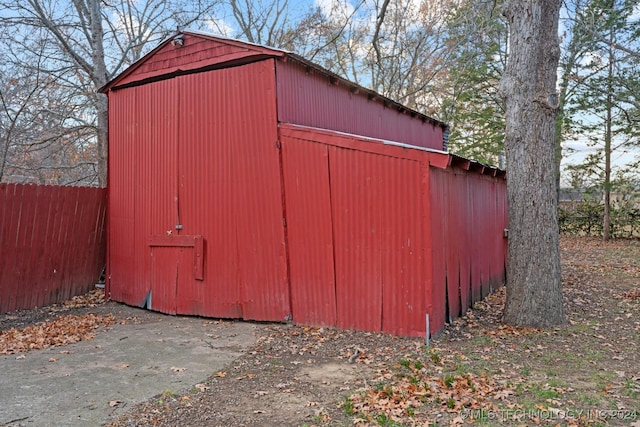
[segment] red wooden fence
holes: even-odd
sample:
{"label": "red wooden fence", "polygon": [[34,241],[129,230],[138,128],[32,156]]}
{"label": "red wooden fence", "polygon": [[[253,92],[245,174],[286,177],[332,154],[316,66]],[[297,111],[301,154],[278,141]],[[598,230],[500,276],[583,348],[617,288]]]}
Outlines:
{"label": "red wooden fence", "polygon": [[85,293],[94,286],[104,265],[105,239],[106,189],[83,187],[40,186],[17,184],[0,184],[0,314],[22,309],[30,309],[63,301],[73,296]]}

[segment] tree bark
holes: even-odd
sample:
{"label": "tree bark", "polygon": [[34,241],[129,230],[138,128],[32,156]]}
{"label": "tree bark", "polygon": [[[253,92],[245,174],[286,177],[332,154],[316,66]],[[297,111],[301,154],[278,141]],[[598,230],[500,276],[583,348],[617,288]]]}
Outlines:
{"label": "tree bark", "polygon": [[509,239],[508,244],[507,299],[503,321],[511,325],[538,327],[547,327],[565,322],[560,271],[555,156],[555,121],[558,110],[558,99],[556,91],[557,68],[560,54],[558,32],[560,0],[507,0],[502,11],[509,24],[509,55],[500,88],[505,101],[506,115],[505,151],[508,168]]}
{"label": "tree bark", "polygon": [[[91,77],[96,88],[100,88],[107,83],[108,77],[104,49],[104,33],[102,23],[102,13],[99,0],[90,0],[88,3],[89,7],[90,27],[92,47],[92,57],[93,67],[91,71]],[[101,187],[107,187],[108,145],[108,102],[106,94],[96,93],[97,133],[96,137],[97,141],[98,163],[98,185]]]}
{"label": "tree bark", "polygon": [[[607,78],[606,117],[604,142],[605,144],[604,151],[605,157],[604,180],[604,203],[603,226],[603,240],[608,241],[611,237],[611,163],[613,115],[613,90],[614,66],[615,56],[613,51],[614,31],[613,26],[609,31],[608,59]],[[613,11],[614,5],[613,0],[609,6]]]}

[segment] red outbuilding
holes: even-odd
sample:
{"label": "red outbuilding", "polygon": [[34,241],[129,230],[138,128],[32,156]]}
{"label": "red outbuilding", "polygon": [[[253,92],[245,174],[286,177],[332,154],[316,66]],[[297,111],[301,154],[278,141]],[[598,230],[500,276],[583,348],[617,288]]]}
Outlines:
{"label": "red outbuilding", "polygon": [[167,40],[103,88],[109,99],[109,150],[107,291],[113,300],[167,313],[302,323],[416,336],[426,334],[427,316],[433,333],[505,280],[506,185],[503,172],[445,152],[447,125],[344,79],[290,52],[194,32],[183,32]]}

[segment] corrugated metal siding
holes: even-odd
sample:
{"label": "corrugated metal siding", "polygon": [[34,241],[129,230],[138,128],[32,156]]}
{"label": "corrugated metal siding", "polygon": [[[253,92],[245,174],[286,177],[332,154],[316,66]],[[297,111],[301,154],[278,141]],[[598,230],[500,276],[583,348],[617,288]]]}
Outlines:
{"label": "corrugated metal siding", "polygon": [[[196,296],[198,300],[207,287],[204,305],[227,303],[226,309],[239,309],[243,318],[259,320],[282,320],[290,313],[284,235],[279,151],[277,145],[274,68],[273,61],[269,60],[240,67],[181,77],[180,110],[189,112],[181,124],[180,140],[190,143],[179,151],[181,216],[186,234],[203,234],[207,240],[207,266],[210,270],[205,283],[195,283],[193,292],[184,292]],[[228,291],[229,283],[235,283],[236,291]],[[219,294],[230,293],[225,301]]]}
{"label": "corrugated metal siding", "polygon": [[431,251],[431,263],[432,267],[431,276],[432,281],[430,307],[430,327],[432,332],[436,332],[442,328],[447,319],[447,313],[448,309],[446,296],[447,286],[446,270],[449,239],[447,234],[449,224],[447,219],[448,207],[446,195],[448,190],[445,171],[432,167],[429,171],[429,190],[430,194],[429,213],[429,220],[431,231],[431,240],[429,244]]}
{"label": "corrugated metal siding", "polygon": [[174,228],[178,221],[178,162],[180,116],[177,101],[179,94],[178,82],[174,79],[159,82],[135,88],[137,108],[134,115],[137,133],[130,147],[136,160],[134,179],[135,185],[134,218],[135,252],[134,256],[136,269],[134,282],[138,288],[136,303],[141,304],[144,297],[151,291],[151,309],[166,313],[177,314],[177,292],[179,280],[179,271],[183,264],[188,264],[187,260],[192,251],[181,247],[148,246],[148,239],[155,236],[170,236],[179,234]]}
{"label": "corrugated metal siding", "polygon": [[378,330],[403,335],[414,335],[424,328],[424,277],[422,273],[423,234],[421,226],[420,203],[421,199],[419,163],[412,161],[332,147],[330,151],[332,207],[333,213],[335,246],[338,323],[339,327],[367,330]]}
{"label": "corrugated metal siding", "polygon": [[[303,322],[311,320],[313,324],[334,324],[343,328],[380,331],[401,335],[424,335],[427,287],[426,271],[423,197],[424,193],[421,163],[414,159],[403,158],[403,154],[416,155],[401,148],[382,145],[339,134],[308,130],[302,140],[300,130],[281,125],[281,131],[291,277],[291,286],[294,321]],[[361,150],[344,147],[356,145],[368,150]],[[309,193],[317,199],[309,206]]]}
{"label": "corrugated metal siding", "polygon": [[336,305],[333,237],[328,149],[326,145],[313,143],[281,135],[287,224],[292,313],[293,319],[299,323],[318,326],[336,326]]}
{"label": "corrugated metal siding", "polygon": [[0,184],[0,245],[3,249],[0,255],[0,314],[17,310],[34,308],[59,302],[88,291],[93,288],[104,266],[106,189],[74,187],[38,186],[15,184]]}
{"label": "corrugated metal siding", "polygon": [[[206,247],[204,281],[189,281],[179,288],[179,312],[202,315],[243,318],[240,284],[243,267],[239,258],[240,244],[236,237],[238,221],[234,214],[240,201],[236,197],[242,179],[233,170],[240,167],[238,158],[251,150],[240,136],[241,121],[244,113],[237,111],[236,97],[245,100],[247,95],[231,94],[230,89],[241,87],[241,78],[247,74],[241,72],[235,77],[229,77],[228,71],[221,70],[212,74],[206,73],[181,78],[180,108],[188,112],[180,125],[181,148],[179,153],[180,175],[181,220],[186,234],[203,234]],[[234,144],[240,144],[238,152],[234,151]],[[248,199],[247,206],[251,206],[254,201]]]}
{"label": "corrugated metal siding", "polygon": [[137,169],[149,167],[137,161],[133,151],[136,138],[136,113],[141,107],[136,104],[135,89],[124,91],[112,92],[109,96],[109,139],[108,210],[108,246],[107,280],[106,293],[116,301],[124,301],[136,305],[140,303],[144,297],[143,291],[140,286],[135,286],[135,269],[136,237],[134,233],[134,205],[136,188],[134,174]]}
{"label": "corrugated metal siding", "polygon": [[295,62],[277,61],[278,99],[278,117],[280,122],[333,130],[359,135],[401,142],[427,148],[443,150],[443,129],[427,121],[423,121],[395,109],[386,108],[383,103],[369,99],[366,95],[352,92],[346,87],[332,84],[327,77],[310,69],[308,74],[303,66]]}
{"label": "corrugated metal siding", "polygon": [[441,326],[444,322],[460,315],[475,302],[488,294],[490,290],[503,284],[505,279],[506,242],[503,236],[503,229],[507,227],[506,220],[506,181],[500,177],[492,177],[456,168],[441,169],[432,167],[430,173],[431,220],[433,229],[432,243],[433,247],[432,259],[433,265],[433,315],[435,324]]}
{"label": "corrugated metal siding", "polygon": [[[171,313],[279,321],[292,312],[295,322],[383,331],[403,335],[422,335],[425,331],[425,313],[430,315],[432,333],[504,278],[505,243],[502,239],[506,201],[503,180],[482,175],[482,169],[465,170],[450,165],[466,163],[457,157],[383,143],[380,139],[441,150],[443,128],[343,86],[312,67],[303,67],[299,62],[269,59],[240,66],[244,54],[252,60],[280,54],[236,42],[208,40],[201,45],[188,39],[182,49],[166,44],[111,84],[110,88],[151,77],[167,79],[110,91],[110,281],[108,286],[114,299]],[[225,68],[189,74],[182,72],[224,63]]]}
{"label": "corrugated metal siding", "polygon": [[[110,233],[112,244],[110,250],[111,290],[114,300],[140,305],[151,290],[151,308],[164,312],[264,320],[283,320],[290,312],[287,278],[279,152],[276,143],[277,137],[274,69],[273,60],[243,66],[189,75],[112,92],[109,98],[119,111],[112,115],[111,160],[113,166],[110,183],[112,203],[110,214],[127,221],[113,221]],[[204,251],[199,255],[194,245],[186,245],[177,236],[204,237]],[[204,256],[204,280],[199,280],[193,270],[197,256]],[[125,134],[121,129],[133,129]],[[122,257],[120,249],[129,255]]]}

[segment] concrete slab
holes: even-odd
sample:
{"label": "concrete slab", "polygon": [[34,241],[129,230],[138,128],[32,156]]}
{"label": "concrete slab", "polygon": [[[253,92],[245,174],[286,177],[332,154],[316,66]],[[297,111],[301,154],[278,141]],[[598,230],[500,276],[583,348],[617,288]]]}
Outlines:
{"label": "concrete slab", "polygon": [[[95,339],[66,346],[24,353],[24,358],[19,354],[0,356],[0,425],[13,426],[99,426],[127,411],[131,406],[161,393],[177,393],[190,388],[226,366],[241,354],[243,350],[255,342],[255,333],[259,325],[243,322],[215,322],[208,319],[188,317],[177,317],[145,312],[145,321],[112,325],[107,331],[99,332]],[[126,308],[133,311],[140,309]]]}

